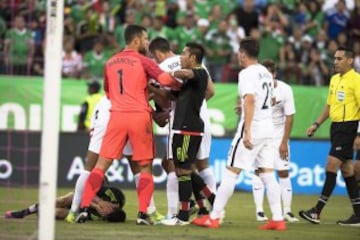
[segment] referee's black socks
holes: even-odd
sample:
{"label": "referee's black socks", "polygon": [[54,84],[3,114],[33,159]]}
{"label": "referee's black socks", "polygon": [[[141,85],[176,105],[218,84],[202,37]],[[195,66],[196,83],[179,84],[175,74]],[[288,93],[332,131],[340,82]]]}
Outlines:
{"label": "referee's black socks", "polygon": [[354,210],[355,215],[359,217],[360,217],[360,199],[358,186],[356,180],[354,176],[350,176],[352,177],[348,177],[344,178],[349,197]]}

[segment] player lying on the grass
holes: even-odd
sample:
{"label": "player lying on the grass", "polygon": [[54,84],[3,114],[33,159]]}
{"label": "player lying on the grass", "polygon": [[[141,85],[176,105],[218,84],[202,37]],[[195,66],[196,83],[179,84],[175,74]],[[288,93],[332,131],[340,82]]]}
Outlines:
{"label": "player lying on the grass", "polygon": [[[89,144],[86,158],[85,169],[81,173],[79,177],[76,182],[74,193],[73,201],[69,212],[65,219],[68,223],[73,223],[77,220],[76,216],[79,210],[82,195],[84,186],[90,172],[94,167],[96,163],[99,156],[98,154],[100,150],[101,143],[108,123],[110,113],[109,111],[111,106],[110,102],[105,95],[96,106],[93,113],[91,120],[91,125],[90,140]],[[138,184],[139,174],[140,170],[131,162],[132,151],[131,144],[127,142],[123,151],[123,156],[127,158],[129,162],[132,172],[134,175],[136,185]],[[164,217],[157,212],[153,199],[151,199],[150,204],[148,209],[148,213],[154,221],[159,221]]]}
{"label": "player lying on the grass", "polygon": [[[93,200],[90,207],[91,219],[95,220],[96,219],[106,220],[110,222],[124,222],[126,218],[126,214],[123,209],[125,202],[125,197],[123,193],[120,189],[114,187],[104,186],[99,190],[96,197]],[[56,199],[56,209],[55,213],[56,219],[61,220],[65,219],[70,210],[70,209],[74,194],[72,191],[66,194],[61,196]],[[13,218],[20,219],[32,214],[38,213],[39,209],[38,207],[38,203],[31,205],[27,208],[21,210],[13,211],[7,211],[4,218]]]}

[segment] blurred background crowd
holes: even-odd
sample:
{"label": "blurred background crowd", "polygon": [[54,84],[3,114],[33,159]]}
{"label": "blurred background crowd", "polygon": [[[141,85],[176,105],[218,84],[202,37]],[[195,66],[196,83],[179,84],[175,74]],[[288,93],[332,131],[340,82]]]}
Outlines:
{"label": "blurred background crowd", "polygon": [[[215,82],[236,82],[239,69],[236,54],[239,47],[239,40],[247,36],[259,39],[261,51],[260,60],[271,59],[277,62],[279,78],[291,84],[319,86],[328,85],[329,77],[333,72],[332,67],[334,53],[338,46],[343,45],[352,47],[356,55],[355,62],[355,69],[360,72],[360,0],[320,0],[316,1],[294,0],[65,0],[63,49],[62,58],[62,73],[64,78],[93,79],[102,79],[104,63],[111,55],[125,47],[123,32],[127,24],[141,24],[147,28],[150,40],[158,36],[168,38],[175,53],[180,53],[186,42],[195,41],[204,45],[207,53],[206,64]],[[46,18],[46,0],[0,0],[0,74],[21,75],[44,75],[44,58]]]}

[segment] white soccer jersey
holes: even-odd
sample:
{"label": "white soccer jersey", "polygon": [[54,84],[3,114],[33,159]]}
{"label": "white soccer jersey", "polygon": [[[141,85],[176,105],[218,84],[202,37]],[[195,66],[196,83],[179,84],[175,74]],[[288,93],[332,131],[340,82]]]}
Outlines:
{"label": "white soccer jersey", "polygon": [[[104,134],[105,134],[107,125],[110,117],[110,113],[111,103],[109,99],[105,96],[103,96],[95,107],[93,113],[91,117],[91,121],[90,140],[88,148],[91,151],[98,154],[100,151]],[[127,141],[123,150],[123,154],[129,156],[133,154],[131,146],[129,141]]]}
{"label": "white soccer jersey", "polygon": [[[199,159],[204,159],[209,157],[211,140],[211,131],[210,127],[211,125],[208,112],[206,100],[204,98],[200,111],[200,117],[204,123],[204,135],[201,142],[197,157]],[[169,72],[181,69],[180,56],[176,55],[166,59],[158,65],[164,72]],[[176,104],[176,101],[171,101],[169,121],[170,131],[170,135],[172,135],[171,128],[173,124]],[[172,136],[170,136],[169,140],[168,153],[168,158],[172,158],[172,150],[171,146],[172,140]],[[182,81],[180,78],[178,81]]]}
{"label": "white soccer jersey", "polygon": [[[253,94],[255,97],[255,107],[250,132],[251,130],[251,137],[254,139],[272,138],[273,136],[272,109],[271,105],[272,101],[273,83],[273,78],[271,74],[265,67],[260,64],[255,64],[249,66],[241,71],[239,74],[238,88],[239,94],[242,100],[242,108],[244,113],[244,103],[243,99],[246,94]],[[241,119],[238,126],[238,131],[241,132],[244,124],[244,115],[246,114],[242,114]]]}
{"label": "white soccer jersey", "polygon": [[272,112],[273,119],[274,129],[275,132],[274,137],[278,138],[282,138],[284,133],[285,121],[285,117],[291,115],[295,114],[295,109],[293,93],[291,87],[287,84],[282,81],[276,80],[276,87],[275,87],[273,92],[273,96],[275,99],[275,104],[273,105]]}
{"label": "white soccer jersey", "polygon": [[93,113],[91,117],[91,126],[90,124],[91,129],[93,129],[100,126],[106,126],[109,120],[110,112],[109,112],[111,105],[110,100],[105,96],[103,96],[95,107]]}
{"label": "white soccer jersey", "polygon": [[[180,56],[178,55],[173,55],[175,56],[166,59],[162,62],[159,65],[159,66],[162,70],[166,72],[170,72],[181,69]],[[172,126],[174,118],[174,114],[176,105],[176,102],[175,101],[171,101],[170,112],[169,120],[170,127]],[[179,79],[177,80],[181,81],[183,80]]]}

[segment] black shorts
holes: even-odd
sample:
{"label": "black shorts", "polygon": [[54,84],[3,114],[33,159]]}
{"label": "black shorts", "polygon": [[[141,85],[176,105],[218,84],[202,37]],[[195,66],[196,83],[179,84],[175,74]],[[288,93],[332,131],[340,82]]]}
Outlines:
{"label": "black shorts", "polygon": [[333,156],[339,159],[343,162],[347,160],[351,160],[353,157],[353,144],[357,133],[358,121],[351,121],[347,122],[334,122],[331,124],[330,137],[331,143],[331,147],[329,155]]}
{"label": "black shorts", "polygon": [[192,165],[195,161],[198,150],[199,149],[202,138],[202,136],[185,135],[179,134],[174,134],[173,137],[172,147],[174,163],[176,168],[186,169],[187,170],[191,170]]}
{"label": "black shorts", "polygon": [[358,150],[356,154],[355,159],[356,160],[360,161],[360,150]]}

